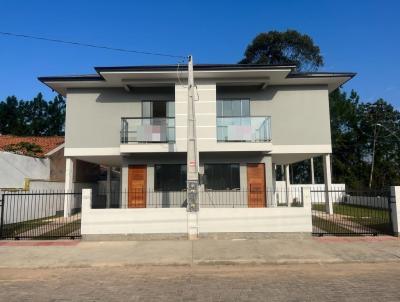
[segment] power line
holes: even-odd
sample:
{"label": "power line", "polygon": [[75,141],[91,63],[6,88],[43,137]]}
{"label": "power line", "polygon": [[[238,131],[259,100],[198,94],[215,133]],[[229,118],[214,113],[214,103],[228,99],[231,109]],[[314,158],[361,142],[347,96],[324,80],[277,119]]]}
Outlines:
{"label": "power line", "polygon": [[106,46],[91,44],[65,40],[48,38],[30,35],[23,34],[19,34],[8,32],[4,32],[0,31],[0,34],[6,36],[11,36],[23,38],[39,40],[58,43],[68,44],[78,46],[94,48],[109,50],[122,52],[133,53],[158,56],[176,58],[187,58],[187,56],[169,54],[153,52],[127,49],[121,48],[117,48]]}

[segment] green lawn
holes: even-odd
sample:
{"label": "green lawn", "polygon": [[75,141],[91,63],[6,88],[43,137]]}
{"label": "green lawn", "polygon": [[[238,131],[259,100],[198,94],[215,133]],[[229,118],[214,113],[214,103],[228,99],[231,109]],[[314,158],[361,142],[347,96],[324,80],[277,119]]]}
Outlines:
{"label": "green lawn", "polygon": [[79,229],[80,229],[81,225],[81,220],[79,219],[68,223],[65,223],[56,228],[45,233],[44,233],[36,238],[35,239],[43,240],[44,239],[51,239],[55,237],[65,237]]}
{"label": "green lawn", "polygon": [[322,218],[314,215],[312,217],[312,223],[314,228],[314,226],[318,228],[320,228],[319,229],[331,234],[345,234],[352,233],[352,231],[342,227],[335,223]]}
{"label": "green lawn", "polygon": [[47,217],[43,218],[30,220],[16,223],[8,224],[3,225],[2,236],[4,238],[10,238],[17,237],[18,235],[33,229],[46,225],[50,223],[49,219],[56,217],[54,216],[50,216],[52,217]]}
{"label": "green lawn", "polygon": [[[317,212],[313,212],[313,225],[329,233],[351,233],[355,232],[346,228],[346,223],[350,226],[352,222],[358,225],[357,233],[363,231],[368,234],[371,230],[379,233],[390,234],[392,233],[392,229],[390,217],[390,213],[388,210],[376,208],[370,208],[356,205],[340,204],[333,204],[334,216],[329,216],[325,213],[325,204],[313,204],[312,209]],[[334,214],[344,215],[345,217],[336,215]],[[328,217],[332,218],[328,221]]]}
{"label": "green lawn", "polygon": [[[389,216],[389,211],[385,209],[373,208],[366,207],[364,206],[344,204],[333,204],[333,210],[335,214],[339,214],[344,215],[355,217],[370,217],[387,219]],[[313,210],[318,211],[325,212],[325,204],[321,203],[322,204],[313,204],[312,207]]]}
{"label": "green lawn", "polygon": [[[30,220],[27,221],[9,224],[5,224],[3,227],[2,238],[14,238],[19,236],[24,233],[33,230],[27,236],[33,239],[50,239],[56,237],[65,237],[79,229],[80,229],[81,225],[80,219],[69,222],[56,222],[50,221],[54,218],[56,218],[60,216],[51,216],[43,218]],[[48,231],[42,229],[35,232],[35,230],[44,226],[48,227]],[[56,225],[52,225],[53,222]]]}

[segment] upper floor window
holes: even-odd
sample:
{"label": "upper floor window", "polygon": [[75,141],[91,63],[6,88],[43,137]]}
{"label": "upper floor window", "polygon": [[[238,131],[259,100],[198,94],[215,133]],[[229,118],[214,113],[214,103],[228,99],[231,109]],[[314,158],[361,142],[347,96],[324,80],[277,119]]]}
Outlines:
{"label": "upper floor window", "polygon": [[142,117],[145,118],[173,118],[175,115],[175,103],[172,101],[143,101],[142,104]]}
{"label": "upper floor window", "polygon": [[233,99],[229,100],[227,99],[225,100],[217,100],[217,117],[249,117],[250,115],[250,100],[248,99]]}

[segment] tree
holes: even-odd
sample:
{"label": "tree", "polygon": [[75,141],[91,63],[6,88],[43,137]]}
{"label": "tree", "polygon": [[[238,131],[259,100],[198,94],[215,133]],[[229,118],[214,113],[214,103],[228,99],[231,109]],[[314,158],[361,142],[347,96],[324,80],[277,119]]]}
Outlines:
{"label": "tree", "polygon": [[238,63],[243,64],[292,64],[296,65],[299,71],[313,71],[324,65],[323,57],[320,53],[320,48],[316,45],[314,43],[311,37],[305,34],[302,34],[295,30],[288,30],[284,32],[272,31],[258,34],[248,46],[245,52],[245,57]]}
{"label": "tree", "polygon": [[365,181],[365,173],[366,165],[363,161],[364,147],[365,143],[363,140],[365,139],[359,129],[360,116],[359,115],[359,96],[355,91],[351,91],[350,96],[338,89],[331,93],[329,98],[330,106],[331,130],[332,149],[333,149],[332,163],[333,181],[337,183],[344,183],[353,188],[359,188],[364,187]]}
{"label": "tree", "polygon": [[377,102],[361,104],[359,109],[361,117],[360,120],[360,129],[365,139],[365,148],[364,159],[369,165],[368,188],[379,187],[399,182],[399,178],[398,152],[400,145],[400,140],[398,135],[400,132],[400,113],[389,104],[382,99],[378,99]]}
{"label": "tree", "polygon": [[25,131],[24,122],[23,116],[20,114],[21,110],[21,102],[14,96],[8,96],[5,101],[0,103],[0,133],[6,134],[14,132],[17,135],[19,135]]}
{"label": "tree", "polygon": [[48,103],[48,113],[47,111],[48,117],[48,126],[46,135],[64,135],[64,131],[65,111],[66,109],[65,100],[61,95],[57,95],[53,100]]}
{"label": "tree", "polygon": [[14,96],[7,97],[5,101],[0,102],[0,133],[22,136],[41,136],[64,135],[65,107],[65,99],[60,95],[56,96],[52,101],[48,102],[44,99],[42,94],[40,92],[33,100],[29,101],[19,100]]}

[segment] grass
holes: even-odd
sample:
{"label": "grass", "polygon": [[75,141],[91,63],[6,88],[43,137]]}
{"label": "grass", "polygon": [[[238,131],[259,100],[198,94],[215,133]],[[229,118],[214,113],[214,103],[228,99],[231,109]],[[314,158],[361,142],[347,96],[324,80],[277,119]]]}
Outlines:
{"label": "grass", "polygon": [[[326,219],[330,216],[323,217],[325,216],[325,204],[313,204],[312,209],[317,212],[313,214],[313,225],[329,233],[344,234],[359,233],[363,232],[367,233],[374,232],[384,234],[392,234],[392,229],[389,210],[385,209],[374,208],[356,205],[342,204],[334,204],[333,207],[334,212],[333,221]],[[352,223],[356,225],[356,230],[350,230],[345,227],[347,221],[348,225]],[[335,214],[344,216],[335,216]],[[321,214],[317,213],[321,212]]]}
{"label": "grass", "polygon": [[[374,208],[356,205],[342,204],[333,204],[333,210],[335,214],[339,214],[349,216],[361,218],[362,217],[370,217],[377,218],[388,219],[389,215],[389,210],[385,209]],[[313,210],[318,211],[325,212],[325,204],[313,204],[312,207]]]}
{"label": "grass", "polygon": [[49,216],[51,217],[47,217],[36,219],[30,220],[16,223],[6,224],[3,226],[2,235],[3,238],[11,238],[18,237],[18,235],[33,229],[35,229],[48,224],[52,222],[48,220],[55,217],[56,216]]}
{"label": "grass", "polygon": [[[55,222],[51,221],[52,218],[56,218],[60,216],[51,216],[43,218],[30,220],[27,221],[9,224],[4,225],[3,228],[2,238],[23,238],[23,237],[35,239],[50,239],[60,237],[68,237],[68,235],[80,229],[81,225],[80,219],[75,220],[70,222]],[[32,233],[26,235],[21,237],[20,235],[28,231],[32,231]],[[45,230],[40,231],[39,229],[45,225],[48,231]],[[42,231],[46,231],[45,232],[41,234]],[[35,232],[36,228],[38,231]]]}
{"label": "grass", "polygon": [[81,220],[79,219],[68,223],[64,223],[58,227],[54,229],[44,233],[34,239],[42,240],[45,239],[51,239],[55,237],[68,237],[68,235],[80,229],[81,225]]}
{"label": "grass", "polygon": [[314,215],[312,217],[312,221],[313,227],[316,227],[330,234],[347,234],[352,233],[352,231],[348,229],[344,228],[337,224],[333,222]]}

